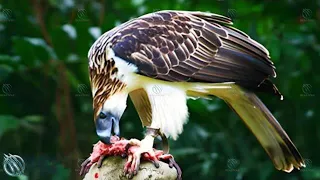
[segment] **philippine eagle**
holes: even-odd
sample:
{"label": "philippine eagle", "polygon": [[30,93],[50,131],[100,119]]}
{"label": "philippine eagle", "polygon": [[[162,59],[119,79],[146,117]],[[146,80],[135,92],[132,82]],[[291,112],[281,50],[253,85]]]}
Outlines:
{"label": "philippine eagle", "polygon": [[[253,92],[262,91],[271,93],[282,99],[282,95],[274,84],[270,81],[270,77],[276,78],[275,68],[266,48],[239,30],[232,27],[231,19],[223,16],[211,13],[167,10],[147,14],[122,24],[107,32],[97,39],[88,52],[90,80],[93,98],[94,120],[97,133],[103,143],[109,144],[112,133],[119,135],[119,121],[126,108],[129,95],[144,126],[151,129],[157,129],[166,136],[176,139],[183,130],[183,126],[188,120],[188,110],[186,102],[188,98],[211,98],[215,96],[224,100],[241,118],[256,137],[273,162],[275,168],[289,173],[295,168],[299,169],[305,166],[304,161],[295,146],[281,126],[267,108]],[[149,133],[142,141],[133,161],[135,167],[139,166],[139,159],[141,154],[152,151],[155,136]]]}

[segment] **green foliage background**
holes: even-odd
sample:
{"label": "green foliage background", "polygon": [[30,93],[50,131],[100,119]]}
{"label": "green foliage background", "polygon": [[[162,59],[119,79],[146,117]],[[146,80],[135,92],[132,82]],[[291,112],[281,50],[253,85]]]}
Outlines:
{"label": "green foliage background", "polygon": [[[247,33],[254,39],[267,47],[276,66],[278,77],[274,81],[284,96],[284,102],[268,94],[258,94],[282,125],[305,158],[308,167],[301,171],[295,171],[289,174],[275,170],[267,155],[252,134],[224,102],[218,99],[189,101],[190,119],[178,141],[171,141],[171,151],[183,170],[183,179],[251,179],[255,180],[276,179],[296,180],[301,179],[320,179],[320,148],[319,93],[320,75],[319,71],[320,43],[320,1],[286,0],[243,1],[237,0],[109,0],[79,0],[28,0],[22,1],[0,0],[0,87],[0,155],[4,153],[17,154],[24,158],[26,165],[25,175],[17,178],[34,180],[47,179],[81,179],[78,175],[81,162],[88,156],[92,149],[92,145],[98,141],[94,128],[92,110],[92,102],[87,69],[87,52],[96,38],[113,27],[130,19],[149,12],[168,9],[208,11],[231,17],[236,27]],[[122,135],[128,138],[134,137],[143,138],[141,124],[130,100],[129,105],[121,121]],[[0,179],[18,179],[9,177],[0,168]]]}

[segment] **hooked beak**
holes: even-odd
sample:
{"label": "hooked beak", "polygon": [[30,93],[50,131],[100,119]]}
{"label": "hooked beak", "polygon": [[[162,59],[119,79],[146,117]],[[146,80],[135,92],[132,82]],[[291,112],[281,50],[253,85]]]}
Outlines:
{"label": "hooked beak", "polygon": [[106,144],[110,144],[110,139],[112,135],[116,135],[119,136],[120,134],[120,130],[119,123],[120,119],[110,113],[105,113],[101,112],[96,121],[96,132],[102,142]]}

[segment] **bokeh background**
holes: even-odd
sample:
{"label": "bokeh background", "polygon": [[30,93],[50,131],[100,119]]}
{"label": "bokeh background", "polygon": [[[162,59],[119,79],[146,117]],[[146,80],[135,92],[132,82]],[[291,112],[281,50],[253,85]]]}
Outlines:
{"label": "bokeh background", "polygon": [[[232,180],[251,179],[256,180],[283,179],[287,180],[320,179],[320,134],[319,107],[320,55],[320,1],[299,0],[264,0],[259,2],[251,1],[229,0],[112,0],[105,1],[101,0],[28,0],[22,1],[0,0],[0,155],[9,153],[21,156],[27,165],[23,176],[9,178],[0,165],[0,179],[27,179],[31,180],[50,179],[81,179],[78,175],[81,162],[88,156],[92,149],[92,145],[98,141],[93,122],[91,93],[88,76],[87,53],[93,42],[104,32],[130,19],[149,12],[167,9],[210,11],[232,18],[236,27],[247,33],[254,39],[267,47],[276,66],[278,76],[274,81],[285,97],[283,101],[269,94],[258,94],[285,129],[306,160],[307,168],[287,174],[276,170],[262,147],[236,114],[232,112],[224,102],[218,99],[189,101],[190,119],[178,141],[171,141],[171,152],[183,169],[183,179],[228,179]],[[134,137],[143,138],[143,129],[135,109],[129,99],[129,105],[121,121],[122,135],[128,138]]]}

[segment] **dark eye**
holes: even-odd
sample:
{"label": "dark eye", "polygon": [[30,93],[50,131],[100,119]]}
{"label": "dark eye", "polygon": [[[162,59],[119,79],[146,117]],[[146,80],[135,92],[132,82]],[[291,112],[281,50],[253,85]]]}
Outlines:
{"label": "dark eye", "polygon": [[105,119],[107,117],[106,114],[105,114],[101,112],[100,111],[99,118],[101,119]]}

